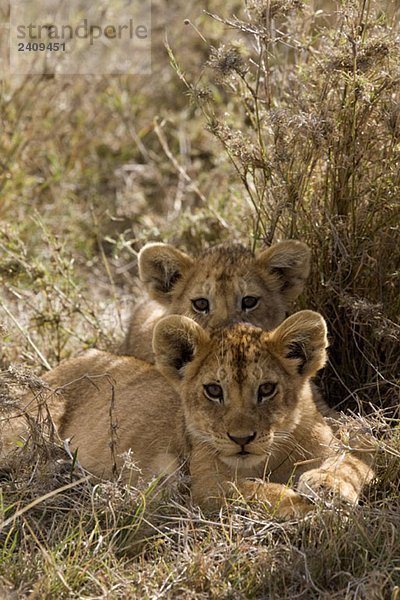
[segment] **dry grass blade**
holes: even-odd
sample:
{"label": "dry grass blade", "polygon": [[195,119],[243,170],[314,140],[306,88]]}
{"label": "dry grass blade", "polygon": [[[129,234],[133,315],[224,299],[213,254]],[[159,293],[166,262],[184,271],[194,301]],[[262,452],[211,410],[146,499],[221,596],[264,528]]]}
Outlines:
{"label": "dry grass blade", "polygon": [[37,498],[33,501],[21,509],[17,510],[12,516],[0,523],[0,531],[6,528],[10,525],[17,519],[36,506],[53,497],[61,493],[79,485],[90,480],[91,476],[87,476],[78,480],[65,485],[44,495],[44,496]]}

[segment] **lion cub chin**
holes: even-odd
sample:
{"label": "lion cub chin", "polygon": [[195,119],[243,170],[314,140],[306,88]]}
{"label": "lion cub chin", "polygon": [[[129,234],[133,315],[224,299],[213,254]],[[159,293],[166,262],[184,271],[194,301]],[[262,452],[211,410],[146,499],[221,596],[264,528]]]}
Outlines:
{"label": "lion cub chin", "polygon": [[248,249],[238,243],[226,243],[215,246],[195,257],[190,256],[170,245],[161,243],[149,243],[141,250],[138,257],[139,276],[148,295],[147,299],[137,304],[132,313],[127,334],[119,350],[119,354],[132,355],[150,362],[155,362],[151,344],[154,326],[161,317],[172,314],[189,316],[208,330],[238,322],[247,322],[269,331],[282,322],[291,302],[296,299],[302,290],[310,269],[310,249],[303,243],[292,239],[277,243],[255,255]]}
{"label": "lion cub chin", "polygon": [[[325,494],[353,503],[357,502],[361,488],[372,476],[371,466],[358,457],[357,450],[343,452],[331,429],[315,405],[310,387],[310,378],[325,364],[327,342],[325,322],[320,315],[311,311],[301,311],[286,320],[271,333],[246,324],[238,324],[211,334],[191,319],[181,316],[164,317],[155,327],[154,338],[155,366],[133,358],[95,351],[65,362],[47,375],[48,384],[61,390],[65,406],[57,420],[60,436],[71,439],[71,445],[83,467],[100,477],[112,477],[114,465],[123,467],[123,453],[129,450],[141,475],[147,478],[173,472],[184,463],[189,464],[193,500],[204,508],[220,508],[228,498],[237,497],[260,501],[276,516],[284,518],[308,513],[315,506],[308,498]],[[134,484],[137,470],[123,469],[127,480]]]}

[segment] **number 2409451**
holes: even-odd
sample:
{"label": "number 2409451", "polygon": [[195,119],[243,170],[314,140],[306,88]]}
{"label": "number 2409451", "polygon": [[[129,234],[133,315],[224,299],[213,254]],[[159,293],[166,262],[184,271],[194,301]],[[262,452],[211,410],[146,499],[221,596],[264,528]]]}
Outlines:
{"label": "number 2409451", "polygon": [[29,51],[27,52],[35,51],[33,52],[40,51],[66,51],[66,42],[50,42],[46,43],[42,42],[29,42],[25,43],[21,42],[22,43],[18,43],[18,51],[20,52]]}

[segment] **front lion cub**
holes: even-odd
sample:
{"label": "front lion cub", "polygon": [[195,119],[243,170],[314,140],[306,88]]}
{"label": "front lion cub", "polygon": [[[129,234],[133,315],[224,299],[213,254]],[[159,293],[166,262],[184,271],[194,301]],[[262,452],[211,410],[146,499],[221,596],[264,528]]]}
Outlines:
{"label": "front lion cub", "polygon": [[140,252],[138,258],[139,276],[149,296],[134,308],[126,337],[119,350],[119,354],[132,355],[147,361],[154,362],[151,342],[155,323],[162,317],[169,314],[185,315],[192,318],[208,330],[238,322],[247,322],[269,331],[282,322],[291,302],[295,300],[302,290],[310,269],[310,250],[303,242],[288,240],[277,243],[255,255],[241,244],[227,243],[214,246],[194,258],[167,244],[159,243],[148,243]]}
{"label": "front lion cub", "polygon": [[[299,492],[314,496],[325,490],[352,503],[357,502],[362,485],[372,477],[371,467],[357,457],[357,452],[341,452],[331,429],[315,405],[310,387],[310,378],[325,364],[327,342],[325,322],[320,315],[311,311],[301,311],[288,318],[271,333],[246,324],[238,324],[210,334],[191,319],[181,316],[164,317],[155,327],[154,340],[156,367],[136,359],[95,351],[63,363],[46,377],[49,383],[60,390],[65,400],[65,409],[57,425],[61,438],[69,438],[81,464],[96,475],[112,477],[114,459],[119,469],[123,464],[122,454],[130,449],[136,465],[146,479],[172,472],[185,462],[189,465],[193,500],[205,508],[219,508],[226,498],[239,495],[264,502],[280,517],[303,514],[313,508],[313,504]],[[126,470],[127,477],[134,484],[134,472]]]}

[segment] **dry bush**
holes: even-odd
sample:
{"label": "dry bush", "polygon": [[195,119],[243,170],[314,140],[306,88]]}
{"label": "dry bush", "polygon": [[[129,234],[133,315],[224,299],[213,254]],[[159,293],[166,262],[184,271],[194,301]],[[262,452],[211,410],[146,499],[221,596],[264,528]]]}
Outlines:
{"label": "dry bush", "polygon": [[400,260],[399,211],[400,87],[399,12],[384,12],[377,2],[343,2],[330,18],[315,6],[293,1],[250,0],[236,17],[209,15],[231,29],[230,40],[212,46],[202,77],[194,83],[182,72],[172,49],[170,54],[173,65],[202,112],[209,131],[219,140],[246,192],[254,211],[252,231],[253,245],[270,244],[277,239],[293,237],[306,241],[313,250],[313,273],[301,303],[320,311],[327,319],[331,333],[330,371],[327,378],[327,395],[333,406],[367,408],[369,403],[396,411],[398,404],[399,343],[400,339],[398,268]]}

